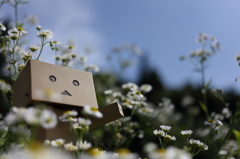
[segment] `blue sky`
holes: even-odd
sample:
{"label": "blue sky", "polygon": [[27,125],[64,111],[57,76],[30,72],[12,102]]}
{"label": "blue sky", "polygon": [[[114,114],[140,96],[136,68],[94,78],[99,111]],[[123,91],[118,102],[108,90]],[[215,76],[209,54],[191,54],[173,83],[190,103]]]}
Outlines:
{"label": "blue sky", "polygon": [[[227,89],[226,88],[233,87],[240,90],[240,83],[235,81],[236,77],[240,76],[240,68],[235,60],[235,56],[240,50],[240,1],[234,0],[229,1],[223,0],[194,0],[114,0],[103,0],[99,1],[89,0],[32,0],[29,4],[20,6],[19,9],[19,17],[21,21],[26,14],[34,14],[38,16],[39,24],[45,29],[51,29],[54,33],[54,39],[66,43],[69,38],[75,39],[77,50],[81,51],[82,48],[88,46],[93,47],[96,53],[90,59],[94,63],[98,63],[102,68],[102,70],[107,70],[111,67],[104,62],[104,55],[110,52],[111,48],[124,42],[128,42],[136,44],[145,50],[149,57],[149,61],[152,67],[156,69],[161,74],[166,85],[170,87],[177,87],[187,81],[196,82],[200,82],[200,75],[196,73],[192,72],[193,66],[187,61],[179,61],[179,56],[183,55],[187,55],[192,51],[200,47],[195,40],[199,32],[205,33],[216,37],[222,46],[222,50],[211,59],[206,74],[207,80],[212,79],[212,87]],[[0,17],[12,17],[13,13],[13,9],[8,6],[3,6],[0,11]],[[54,55],[51,51],[46,49],[42,58],[43,61],[50,62]],[[136,80],[136,67],[132,69],[126,74],[130,81]],[[33,28],[29,34],[33,38],[32,43],[39,43]]]}

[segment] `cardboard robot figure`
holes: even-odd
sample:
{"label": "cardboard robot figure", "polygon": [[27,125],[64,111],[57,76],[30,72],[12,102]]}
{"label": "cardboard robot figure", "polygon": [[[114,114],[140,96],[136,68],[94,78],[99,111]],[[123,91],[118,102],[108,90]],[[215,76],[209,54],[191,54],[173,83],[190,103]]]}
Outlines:
{"label": "cardboard robot figure", "polygon": [[[33,106],[39,103],[44,103],[50,106],[49,108],[53,110],[58,116],[63,114],[64,111],[71,110],[75,110],[81,113],[82,108],[87,105],[98,109],[103,114],[103,118],[91,118],[92,123],[90,129],[98,127],[107,123],[118,119],[124,116],[121,106],[117,102],[102,108],[98,107],[95,91],[92,75],[91,73],[74,69],[51,64],[34,60],[29,60],[29,61],[15,82],[13,86],[13,96],[14,106],[21,107]],[[53,139],[65,137],[66,140],[71,140],[71,136],[69,130],[68,124],[66,124],[59,122],[55,129],[51,130],[42,130],[39,137],[37,137],[41,140],[48,139]]]}

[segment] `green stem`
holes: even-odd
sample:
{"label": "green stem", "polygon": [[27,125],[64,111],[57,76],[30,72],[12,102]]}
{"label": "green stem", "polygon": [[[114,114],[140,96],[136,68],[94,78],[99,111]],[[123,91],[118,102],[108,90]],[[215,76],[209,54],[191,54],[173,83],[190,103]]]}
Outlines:
{"label": "green stem", "polygon": [[159,137],[160,144],[162,148],[163,149],[164,149],[161,139],[161,137]]}
{"label": "green stem", "polygon": [[226,135],[220,144],[220,145],[214,155],[214,158],[212,159],[216,159],[219,152],[221,148],[225,142],[230,136],[232,132],[234,123],[235,123],[235,121],[237,118],[237,116],[239,112],[240,105],[238,104],[237,103],[237,108],[236,109],[238,110],[236,110],[234,115],[231,121],[230,122],[230,127]]}

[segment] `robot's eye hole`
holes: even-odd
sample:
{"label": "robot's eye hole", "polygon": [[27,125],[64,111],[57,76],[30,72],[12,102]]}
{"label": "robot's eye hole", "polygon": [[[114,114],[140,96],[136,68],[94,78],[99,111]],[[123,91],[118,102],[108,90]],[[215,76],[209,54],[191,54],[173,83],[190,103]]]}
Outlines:
{"label": "robot's eye hole", "polygon": [[73,80],[73,85],[75,86],[79,86],[79,82],[77,80]]}
{"label": "robot's eye hole", "polygon": [[55,80],[57,80],[55,76],[51,75],[50,74],[49,79],[50,81],[55,82],[57,81]]}

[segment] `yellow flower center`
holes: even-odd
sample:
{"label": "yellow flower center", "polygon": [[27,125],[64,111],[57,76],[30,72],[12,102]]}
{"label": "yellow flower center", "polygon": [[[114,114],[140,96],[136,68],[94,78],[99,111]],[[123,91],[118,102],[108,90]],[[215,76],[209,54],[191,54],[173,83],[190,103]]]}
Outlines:
{"label": "yellow flower center", "polygon": [[213,120],[208,120],[209,123],[213,123],[215,121]]}
{"label": "yellow flower center", "polygon": [[119,149],[115,152],[122,155],[130,154],[131,153],[128,149],[122,148]]}
{"label": "yellow flower center", "polygon": [[24,29],[22,28],[17,28],[18,31],[24,31]]}
{"label": "yellow flower center", "polygon": [[91,110],[95,112],[99,111],[98,110],[97,108],[91,107]]}

